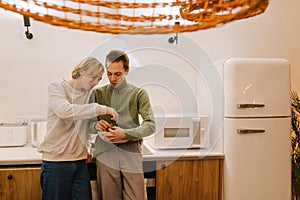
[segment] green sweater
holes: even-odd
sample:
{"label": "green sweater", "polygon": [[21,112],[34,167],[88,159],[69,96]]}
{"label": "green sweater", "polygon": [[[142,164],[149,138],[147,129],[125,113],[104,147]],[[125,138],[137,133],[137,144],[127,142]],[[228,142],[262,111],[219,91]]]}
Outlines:
{"label": "green sweater", "polygon": [[[127,83],[126,79],[125,79],[118,88],[114,88],[109,84],[99,88],[93,90],[91,97],[90,102],[96,102],[102,105],[106,105],[115,109],[119,115],[119,120],[117,125],[121,128],[124,129],[126,137],[124,139],[129,141],[127,142],[141,141],[143,137],[149,136],[155,132],[155,122],[149,98],[147,93],[144,89],[136,87],[131,84]],[[95,150],[94,155],[101,153],[117,146],[103,140],[98,136],[95,142]],[[97,118],[90,120],[89,126],[92,133],[98,133],[95,129],[95,124],[97,120],[104,119],[112,124],[116,123],[110,120],[107,116],[98,116]],[[139,121],[139,114],[143,120],[141,124]]]}

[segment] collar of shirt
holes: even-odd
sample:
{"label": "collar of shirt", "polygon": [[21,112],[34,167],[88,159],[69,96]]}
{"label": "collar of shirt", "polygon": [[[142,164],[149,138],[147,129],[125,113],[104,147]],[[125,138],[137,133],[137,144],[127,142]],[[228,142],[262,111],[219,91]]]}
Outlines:
{"label": "collar of shirt", "polygon": [[120,85],[116,88],[113,88],[110,84],[109,87],[110,91],[116,90],[119,91],[126,87],[127,83],[127,81],[125,77],[124,79]]}

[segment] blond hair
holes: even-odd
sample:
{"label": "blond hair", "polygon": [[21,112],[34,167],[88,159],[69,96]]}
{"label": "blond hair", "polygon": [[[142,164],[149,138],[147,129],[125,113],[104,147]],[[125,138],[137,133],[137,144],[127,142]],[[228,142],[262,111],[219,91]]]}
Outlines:
{"label": "blond hair", "polygon": [[93,57],[88,57],[83,60],[76,66],[75,67],[72,72],[72,78],[75,79],[79,78],[81,74],[80,73],[81,69],[82,70],[88,74],[86,75],[92,75],[92,74],[104,72],[104,68],[103,64],[98,61],[99,60]]}

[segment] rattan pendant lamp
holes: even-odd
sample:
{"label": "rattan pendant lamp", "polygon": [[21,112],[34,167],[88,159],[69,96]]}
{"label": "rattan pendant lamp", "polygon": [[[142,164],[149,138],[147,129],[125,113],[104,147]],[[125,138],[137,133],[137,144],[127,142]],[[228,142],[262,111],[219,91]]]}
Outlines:
{"label": "rattan pendant lamp", "polygon": [[228,23],[228,22],[242,19],[254,16],[264,12],[268,4],[268,0],[0,0],[0,7],[49,24],[76,29],[117,34],[121,33],[134,34],[145,34],[195,31],[209,28]]}

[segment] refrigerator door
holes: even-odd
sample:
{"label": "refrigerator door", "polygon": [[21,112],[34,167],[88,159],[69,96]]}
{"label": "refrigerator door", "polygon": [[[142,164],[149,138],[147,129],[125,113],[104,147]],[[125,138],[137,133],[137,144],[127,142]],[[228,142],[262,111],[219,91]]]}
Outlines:
{"label": "refrigerator door", "polygon": [[272,58],[232,58],[224,61],[224,75],[223,73],[225,98],[225,117],[259,117],[282,116],[290,116],[290,90],[291,92],[290,83],[290,64],[286,59]]}
{"label": "refrigerator door", "polygon": [[224,200],[291,200],[291,169],[290,146],[290,118],[261,118],[259,119],[225,119],[224,130],[224,151],[225,155],[224,178]]}

